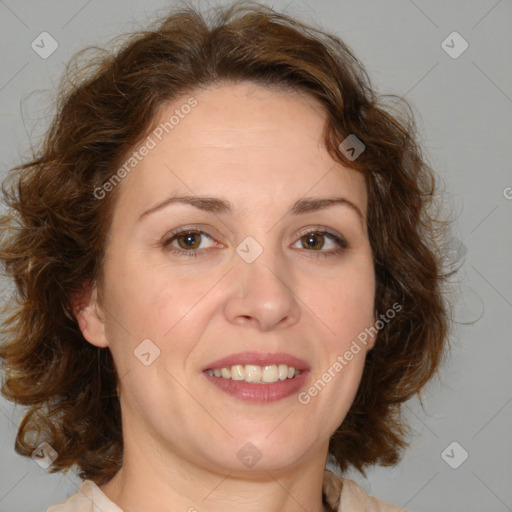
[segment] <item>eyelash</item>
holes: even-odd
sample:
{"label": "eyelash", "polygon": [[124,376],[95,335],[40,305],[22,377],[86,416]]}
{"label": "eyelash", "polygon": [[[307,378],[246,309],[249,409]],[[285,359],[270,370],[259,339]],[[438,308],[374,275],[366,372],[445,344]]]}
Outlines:
{"label": "eyelash", "polygon": [[[179,256],[192,257],[196,258],[203,255],[208,252],[209,249],[193,249],[189,250],[181,249],[173,249],[168,246],[180,235],[189,234],[197,234],[204,235],[214,241],[214,238],[206,232],[198,229],[183,229],[181,228],[168,234],[161,244],[164,249],[169,252]],[[317,235],[321,235],[331,239],[338,245],[338,249],[326,251],[320,250],[316,251],[314,250],[302,249],[308,252],[318,253],[313,257],[330,257],[338,255],[348,248],[348,244],[345,240],[334,233],[328,231],[321,227],[315,227],[303,232],[299,235],[299,240],[304,236],[313,234]]]}

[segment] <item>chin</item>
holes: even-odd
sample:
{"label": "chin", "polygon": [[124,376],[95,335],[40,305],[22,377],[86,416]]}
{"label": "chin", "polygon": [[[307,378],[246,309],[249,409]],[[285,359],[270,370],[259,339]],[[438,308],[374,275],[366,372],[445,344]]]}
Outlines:
{"label": "chin", "polygon": [[237,435],[232,439],[215,448],[210,445],[207,455],[213,466],[224,467],[226,471],[246,473],[248,471],[254,472],[263,471],[275,471],[291,467],[299,463],[301,459],[305,458],[308,451],[304,444],[304,437],[279,436],[276,432],[269,434],[268,430],[265,435]]}

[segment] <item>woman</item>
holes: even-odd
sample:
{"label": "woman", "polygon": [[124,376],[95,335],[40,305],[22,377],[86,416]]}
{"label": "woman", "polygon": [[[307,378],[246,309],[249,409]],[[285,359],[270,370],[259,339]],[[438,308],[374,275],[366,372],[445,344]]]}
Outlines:
{"label": "woman", "polygon": [[3,325],[4,396],[29,408],[19,428],[15,451],[39,460],[53,472],[76,467],[84,484],[65,504],[50,507],[49,512],[84,511],[228,510],[393,511],[399,508],[365,494],[356,483],[325,469],[328,457],[341,474],[351,466],[361,471],[373,464],[394,465],[406,444],[399,406],[421,390],[438,369],[447,343],[448,319],[439,244],[444,227],[428,212],[434,196],[434,173],[423,161],[411,119],[391,114],[374,92],[361,65],[341,40],[257,4],[238,4],[224,10],[210,24],[191,8],[173,12],[155,28],[132,36],[114,56],[101,55],[63,85],[58,112],[37,157],[16,169],[3,189],[9,210],[3,217],[2,262],[16,284],[17,300],[6,305],[12,312]]}

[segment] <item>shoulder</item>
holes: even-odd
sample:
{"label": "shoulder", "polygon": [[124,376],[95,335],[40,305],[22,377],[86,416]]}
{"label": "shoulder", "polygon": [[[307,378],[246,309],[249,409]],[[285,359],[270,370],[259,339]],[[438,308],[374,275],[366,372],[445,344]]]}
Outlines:
{"label": "shoulder", "polygon": [[343,487],[341,495],[340,506],[339,511],[346,512],[402,512],[407,512],[403,508],[383,501],[373,496],[368,495],[356,482],[348,479],[343,479]]}
{"label": "shoulder", "polygon": [[325,470],[324,477],[324,493],[331,508],[337,512],[406,512],[405,509],[399,507],[383,501],[373,496],[368,495],[357,483],[352,480],[343,478],[329,470]]}
{"label": "shoulder", "polygon": [[63,503],[48,508],[46,512],[123,512],[120,508],[107,498],[106,496],[94,482],[90,480],[84,480],[81,485],[80,489]]}

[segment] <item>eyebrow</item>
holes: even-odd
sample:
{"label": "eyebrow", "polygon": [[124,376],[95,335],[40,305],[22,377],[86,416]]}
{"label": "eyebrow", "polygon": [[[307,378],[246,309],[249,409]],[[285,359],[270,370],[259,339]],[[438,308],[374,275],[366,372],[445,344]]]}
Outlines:
{"label": "eyebrow", "polygon": [[[233,213],[234,209],[233,204],[229,201],[219,198],[203,196],[172,196],[159,203],[142,213],[139,217],[138,221],[151,214],[175,203],[190,205],[201,210],[215,214],[224,214]],[[349,200],[342,197],[332,197],[330,198],[303,198],[296,201],[289,210],[290,215],[297,215],[324,210],[336,205],[341,205],[349,208],[359,216],[362,221],[364,221],[364,217],[359,207]]]}

